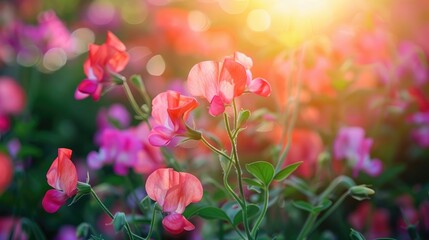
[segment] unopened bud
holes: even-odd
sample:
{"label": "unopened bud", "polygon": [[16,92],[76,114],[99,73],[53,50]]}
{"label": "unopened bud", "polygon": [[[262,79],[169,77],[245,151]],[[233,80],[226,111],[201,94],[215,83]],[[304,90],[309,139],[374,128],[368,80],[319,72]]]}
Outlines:
{"label": "unopened bud", "polygon": [[126,224],[126,215],[122,212],[117,212],[114,216],[113,222],[113,226],[115,231],[118,232],[122,230]]}
{"label": "unopened bud", "polygon": [[375,194],[375,191],[367,186],[365,185],[361,185],[357,186],[354,186],[349,189],[352,197],[359,201],[361,201],[365,199],[369,199],[371,194],[372,195]]}

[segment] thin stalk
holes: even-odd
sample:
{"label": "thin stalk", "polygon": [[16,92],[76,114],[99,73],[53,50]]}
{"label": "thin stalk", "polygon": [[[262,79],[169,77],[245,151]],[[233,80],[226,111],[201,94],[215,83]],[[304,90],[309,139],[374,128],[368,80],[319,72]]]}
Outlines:
{"label": "thin stalk", "polygon": [[[108,209],[100,199],[93,189],[91,187],[91,194],[96,200],[99,205],[108,216],[112,219],[114,219],[114,216]],[[128,235],[130,240],[133,240],[136,235],[133,233],[132,232],[130,227],[128,223],[128,221],[126,221],[124,228]],[[139,238],[141,239],[140,236]]]}
{"label": "thin stalk", "polygon": [[127,82],[126,78],[123,82],[124,89],[133,109],[138,116],[147,117],[145,113],[141,110],[136,101],[127,83]]}
{"label": "thin stalk", "polygon": [[258,229],[264,218],[268,209],[269,197],[269,190],[270,189],[266,188],[264,190],[264,198],[263,207],[262,211],[257,220],[253,228],[251,233],[253,238],[256,239],[256,237]]}
{"label": "thin stalk", "polygon": [[[227,114],[224,114],[224,119],[225,123],[232,147],[233,162],[234,162],[237,173],[237,178],[239,187],[239,191],[242,202],[242,204],[241,209],[242,207],[243,222],[244,228],[248,239],[252,239],[252,236],[249,229],[249,223],[247,213],[247,204],[244,193],[243,187],[242,172],[241,167],[239,161],[237,147],[236,138],[234,139],[230,128]],[[236,110],[234,114],[236,117]],[[234,121],[236,121],[235,118]]]}
{"label": "thin stalk", "polygon": [[201,137],[201,141],[209,148],[214,152],[220,155],[221,155],[228,160],[231,161],[230,157],[220,150],[218,149],[207,141],[202,135]]}
{"label": "thin stalk", "polygon": [[154,226],[156,215],[156,205],[155,203],[152,215],[151,222],[149,230],[149,232],[146,238],[143,239],[148,240],[149,240],[152,234]]}
{"label": "thin stalk", "polygon": [[338,208],[349,195],[351,191],[347,191],[336,201],[334,205],[333,205],[322,215],[320,219],[317,220],[313,227],[309,230],[309,235],[313,231],[324,221]]}
{"label": "thin stalk", "polygon": [[318,213],[310,213],[306,220],[302,229],[298,236],[297,240],[305,240],[307,236],[309,231],[311,230],[312,226],[316,219],[318,215]]}

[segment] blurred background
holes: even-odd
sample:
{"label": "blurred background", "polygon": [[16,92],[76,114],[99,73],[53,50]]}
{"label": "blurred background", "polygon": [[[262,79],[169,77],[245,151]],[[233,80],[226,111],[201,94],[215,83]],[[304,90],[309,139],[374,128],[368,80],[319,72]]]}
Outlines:
{"label": "blurred background", "polygon": [[[371,201],[359,202],[349,199],[310,239],[346,239],[351,226],[370,238],[393,237],[400,239],[410,239],[407,226],[413,225],[423,239],[429,239],[429,176],[429,76],[427,57],[429,53],[429,0],[342,1],[338,0],[134,0],[127,1],[107,0],[88,1],[16,0],[0,1],[0,239],[31,239],[28,228],[38,228],[50,239],[73,239],[75,228],[82,222],[92,223],[103,236],[116,236],[104,215],[100,213],[94,202],[84,200],[53,215],[43,212],[41,201],[48,187],[45,175],[60,146],[72,149],[80,181],[84,181],[88,170],[93,183],[103,183],[106,197],[109,207],[133,210],[130,195],[144,196],[143,183],[149,171],[132,169],[128,176],[131,186],[121,189],[124,178],[109,166],[98,169],[90,168],[89,153],[99,150],[101,144],[97,139],[112,118],[120,122],[118,130],[137,129],[139,121],[135,120],[122,88],[113,88],[98,101],[74,99],[74,93],[79,83],[84,79],[83,64],[88,55],[88,44],[104,44],[107,31],[113,32],[126,46],[130,60],[122,75],[140,74],[151,97],[168,89],[176,89],[184,92],[187,75],[194,64],[206,60],[219,60],[239,50],[253,59],[253,77],[264,77],[271,85],[274,93],[267,99],[246,95],[240,98],[238,105],[252,111],[252,120],[239,142],[244,161],[271,160],[270,155],[282,141],[281,132],[293,111],[297,111],[295,127],[291,135],[291,147],[285,162],[305,161],[296,175],[316,190],[325,188],[336,175],[343,174],[353,178],[356,183],[372,185],[377,193]],[[184,148],[170,149],[174,156],[192,172],[198,171],[200,178],[221,178],[221,170],[215,158],[203,147],[197,149],[192,143]],[[283,205],[273,209],[265,232],[270,233],[281,232],[293,239],[294,231],[304,220],[301,212],[289,205],[289,199],[304,198],[299,192],[291,190],[282,193]],[[359,166],[347,153],[341,154],[336,145],[343,133],[351,128],[360,131],[370,143],[367,147],[365,166]],[[223,141],[219,120],[204,116],[204,106],[194,117],[198,128],[213,132]],[[210,225],[201,223],[199,234],[210,234]]]}

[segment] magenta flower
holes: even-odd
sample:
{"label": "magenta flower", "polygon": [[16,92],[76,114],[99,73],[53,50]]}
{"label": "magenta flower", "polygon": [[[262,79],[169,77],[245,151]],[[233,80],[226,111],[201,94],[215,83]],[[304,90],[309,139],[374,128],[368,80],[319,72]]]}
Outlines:
{"label": "magenta flower", "polygon": [[48,184],[55,189],[48,190],[45,195],[42,202],[43,208],[49,213],[55,213],[67,200],[77,193],[77,174],[76,167],[70,159],[71,158],[72,150],[64,148],[58,148],[58,157],[54,161],[51,166],[46,175]]}
{"label": "magenta flower", "polygon": [[106,41],[104,44],[100,45],[91,44],[89,48],[89,56],[84,65],[84,70],[87,77],[79,85],[75,93],[75,98],[79,100],[87,97],[91,95],[96,102],[100,97],[102,92],[102,84],[108,82],[111,78],[110,74],[114,74],[123,70],[129,61],[129,57],[124,44],[112,33],[108,31]]}
{"label": "magenta flower", "polygon": [[353,176],[357,176],[358,172],[362,170],[368,174],[372,176],[376,176],[380,174],[382,170],[382,164],[380,160],[376,159],[370,159],[370,151],[373,141],[369,138],[365,138],[365,133],[363,128],[357,127],[342,127],[335,139],[334,146],[334,158],[338,160],[345,159],[353,169]]}
{"label": "magenta flower", "polygon": [[178,92],[169,90],[169,91],[160,93],[152,100],[152,106],[153,128],[149,136],[149,142],[154,146],[167,146],[175,136],[187,136],[187,130],[185,122],[188,118],[191,111],[197,107],[198,103],[195,98],[182,95]]}
{"label": "magenta flower", "polygon": [[200,201],[203,195],[203,189],[200,180],[191,174],[183,172],[177,172],[170,168],[163,168],[157,170],[150,175],[147,180],[145,185],[146,191],[149,197],[160,205],[163,212],[167,213],[162,222],[165,229],[172,234],[179,234],[185,230],[188,231],[194,230],[195,226],[185,218],[182,214],[187,206],[191,203],[194,203]]}

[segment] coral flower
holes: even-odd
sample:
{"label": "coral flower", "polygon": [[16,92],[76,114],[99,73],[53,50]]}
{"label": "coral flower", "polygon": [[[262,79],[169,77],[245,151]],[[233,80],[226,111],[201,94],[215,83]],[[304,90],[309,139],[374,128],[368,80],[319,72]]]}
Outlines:
{"label": "coral flower", "polygon": [[108,31],[106,41],[104,44],[100,45],[91,44],[89,48],[89,57],[84,64],[84,71],[87,77],[79,85],[75,93],[75,98],[79,100],[88,97],[90,94],[95,101],[99,99],[102,92],[102,84],[108,81],[111,73],[118,73],[124,69],[129,60],[129,56],[123,43],[112,33]]}
{"label": "coral flower", "polygon": [[148,178],[145,186],[148,196],[162,207],[163,212],[169,214],[163,219],[162,223],[165,229],[172,234],[180,234],[183,230],[190,231],[196,227],[182,215],[187,205],[200,201],[203,195],[203,189],[201,183],[198,178],[197,178],[191,174],[182,172],[177,172],[170,168],[162,168],[153,172]]}
{"label": "coral flower", "polygon": [[246,85],[247,91],[254,93],[261,96],[266,97],[270,95],[271,93],[271,87],[269,83],[264,79],[262,78],[258,78],[252,79],[252,73],[250,69],[252,68],[253,64],[253,62],[251,58],[240,52],[235,52],[233,56],[234,61],[238,62],[239,63],[245,67],[246,71],[247,78],[246,81]]}
{"label": "coral flower", "polygon": [[217,116],[225,111],[225,106],[231,103],[234,98],[240,96],[245,90],[247,82],[247,77],[246,68],[241,64],[229,58],[225,58],[223,62],[207,61],[201,62],[193,66],[188,76],[187,83],[189,92],[194,96],[206,98],[210,104],[209,113],[213,116]]}
{"label": "coral flower", "polygon": [[167,91],[159,94],[152,100],[152,115],[154,122],[153,128],[149,136],[149,142],[155,146],[167,146],[175,136],[186,136],[187,131],[185,123],[188,117],[190,112],[198,106],[198,103],[195,98],[182,95],[178,92],[174,91]]}
{"label": "coral flower", "polygon": [[58,148],[58,157],[54,161],[51,166],[46,175],[48,184],[55,189],[48,190],[45,195],[42,202],[43,207],[47,212],[51,213],[55,213],[67,200],[77,193],[77,172],[75,166],[70,159],[71,158],[72,150],[64,148]]}

